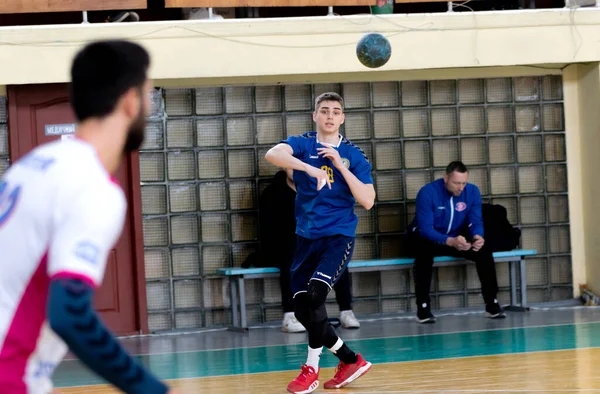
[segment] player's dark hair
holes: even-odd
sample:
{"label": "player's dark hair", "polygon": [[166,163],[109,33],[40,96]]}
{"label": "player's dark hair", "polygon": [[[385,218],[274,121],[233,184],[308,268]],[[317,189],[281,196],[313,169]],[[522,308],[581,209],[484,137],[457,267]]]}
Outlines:
{"label": "player's dark hair", "polygon": [[344,107],[344,101],[342,97],[338,94],[334,92],[326,92],[318,96],[315,100],[315,109],[317,109],[322,102],[327,101],[334,101],[339,102],[342,108],[343,111]]}
{"label": "player's dark hair", "polygon": [[468,171],[467,167],[460,161],[452,161],[446,168],[446,174],[450,174],[455,171],[461,173],[467,173]]}
{"label": "player's dark hair", "polygon": [[71,70],[70,98],[76,117],[80,121],[93,117],[104,117],[111,113],[115,108],[118,101],[122,95],[132,88],[140,88],[140,93],[147,78],[147,72],[150,62],[150,57],[146,50],[134,43],[120,40],[97,41],[87,45],[77,54],[73,62]]}

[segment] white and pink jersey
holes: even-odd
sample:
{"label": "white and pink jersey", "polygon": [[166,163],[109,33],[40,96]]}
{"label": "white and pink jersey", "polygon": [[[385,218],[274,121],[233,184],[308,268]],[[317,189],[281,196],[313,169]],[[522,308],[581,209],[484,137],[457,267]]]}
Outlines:
{"label": "white and pink jersey", "polygon": [[108,253],[114,246],[122,232],[126,210],[126,201],[123,191],[109,176],[100,162],[95,149],[82,140],[71,139],[42,145],[14,164],[0,180],[0,392],[8,394],[46,394],[52,389],[51,378],[52,373],[67,351],[66,345],[51,331],[46,323],[48,288],[51,279],[62,276],[82,278],[97,287],[102,283]]}

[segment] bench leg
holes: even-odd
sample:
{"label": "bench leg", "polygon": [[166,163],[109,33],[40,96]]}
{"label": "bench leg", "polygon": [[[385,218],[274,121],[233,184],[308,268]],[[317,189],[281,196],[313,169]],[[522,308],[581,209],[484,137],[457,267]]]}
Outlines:
{"label": "bench leg", "polygon": [[516,267],[516,261],[510,261],[509,263],[509,267],[510,289],[510,305],[513,306],[517,305],[517,283],[516,274],[517,276]]}
{"label": "bench leg", "polygon": [[244,278],[240,277],[239,281],[240,303],[241,324],[241,328],[242,330],[246,330],[248,329],[247,325],[246,314],[245,290],[244,282]]}
{"label": "bench leg", "polygon": [[526,264],[524,258],[519,261],[520,268],[520,272],[521,288],[520,286],[521,294],[521,299],[520,306],[526,310],[529,310],[529,307],[527,305],[527,294],[526,296],[527,291],[526,268]]}
{"label": "bench leg", "polygon": [[231,303],[233,318],[233,327],[237,327],[238,325],[238,315],[237,294],[237,278],[233,277],[234,278],[230,278]]}
{"label": "bench leg", "polygon": [[[232,331],[240,332],[244,332],[248,330],[246,322],[246,311],[245,300],[244,281],[243,277],[230,277],[231,295],[231,300],[233,319],[232,325],[229,329]],[[238,290],[240,303],[239,304],[241,318],[241,322],[238,316]]]}
{"label": "bench leg", "polygon": [[[509,270],[511,291],[511,300],[510,305],[506,306],[505,309],[507,311],[518,312],[524,312],[529,310],[529,307],[527,307],[526,292],[526,270],[524,258],[519,260],[510,262]],[[516,278],[517,274],[517,265],[519,266],[520,282],[520,295],[521,297],[520,304],[517,300],[517,282]]]}

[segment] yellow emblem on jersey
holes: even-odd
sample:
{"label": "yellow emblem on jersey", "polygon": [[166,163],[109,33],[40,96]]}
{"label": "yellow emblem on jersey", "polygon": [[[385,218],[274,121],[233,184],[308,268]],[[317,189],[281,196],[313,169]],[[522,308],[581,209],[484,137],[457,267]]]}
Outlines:
{"label": "yellow emblem on jersey", "polygon": [[330,183],[334,183],[334,176],[333,169],[328,166],[322,166],[321,169],[327,173],[329,180]]}
{"label": "yellow emblem on jersey", "polygon": [[343,163],[346,167],[347,168],[349,169],[350,165],[350,163],[349,159],[343,158],[342,159]]}

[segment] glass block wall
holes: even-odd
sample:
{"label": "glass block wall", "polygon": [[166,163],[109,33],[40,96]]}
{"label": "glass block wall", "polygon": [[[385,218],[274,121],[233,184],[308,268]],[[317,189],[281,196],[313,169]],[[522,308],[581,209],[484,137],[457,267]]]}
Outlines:
{"label": "glass block wall", "polygon": [[[363,148],[372,162],[377,194],[376,206],[369,212],[357,207],[360,220],[354,260],[403,256],[405,251],[403,234],[414,213],[414,201],[420,186],[441,176],[447,163],[458,158],[470,167],[470,181],[479,186],[485,200],[507,207],[510,222],[522,228],[522,247],[537,249],[541,256],[527,261],[528,302],[569,299],[572,292],[562,88],[560,76],[518,78],[300,85],[156,90],[145,145],[140,153],[149,325],[152,331],[220,326],[231,323],[228,283],[216,275],[216,268],[238,266],[257,247],[258,197],[277,170],[263,159],[267,150],[282,138],[312,130],[313,98],[325,91],[337,91],[345,98],[347,115],[343,133]],[[358,314],[414,310],[412,274],[409,270],[353,274],[354,310]],[[432,292],[434,305],[441,309],[483,305],[474,266],[441,268],[435,271]],[[249,323],[276,321],[282,317],[278,279],[247,280],[246,291]],[[497,264],[501,302],[509,301],[508,264]],[[333,291],[327,304],[330,315],[339,315]]]}
{"label": "glass block wall", "polygon": [[8,110],[7,107],[7,100],[6,96],[0,96],[0,177],[5,172],[9,165],[9,147],[8,138],[7,115]]}

